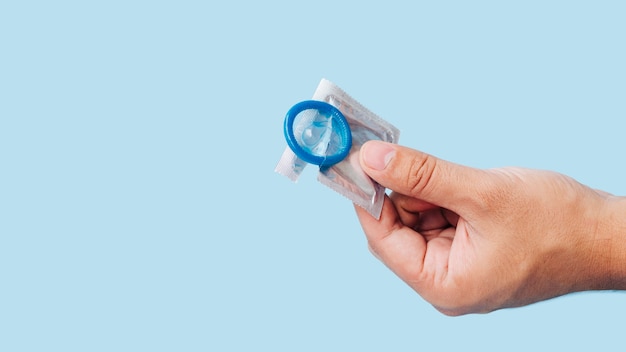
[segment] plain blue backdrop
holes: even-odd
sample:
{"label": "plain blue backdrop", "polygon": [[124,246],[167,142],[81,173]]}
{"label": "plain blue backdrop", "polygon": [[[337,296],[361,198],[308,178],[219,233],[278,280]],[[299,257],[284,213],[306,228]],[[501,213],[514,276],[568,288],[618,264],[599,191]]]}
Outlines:
{"label": "plain blue backdrop", "polygon": [[350,202],[315,181],[315,169],[308,168],[297,185],[272,172],[283,150],[282,119],[291,105],[311,97],[321,77],[328,78],[401,131],[400,143],[458,163],[484,168],[513,165],[563,172],[590,186],[626,196],[624,120],[626,116],[626,5],[621,1],[442,1],[438,2],[240,1],[5,1],[0,4],[0,351],[348,351],[486,350],[497,351],[620,349],[624,342],[625,294],[612,292],[574,294],[522,308],[454,318],[442,316],[371,256]]}

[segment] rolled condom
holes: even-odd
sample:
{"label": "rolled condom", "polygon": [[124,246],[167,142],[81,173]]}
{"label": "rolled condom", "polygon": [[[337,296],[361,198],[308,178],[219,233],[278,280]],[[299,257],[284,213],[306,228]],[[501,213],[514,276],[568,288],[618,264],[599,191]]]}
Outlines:
{"label": "rolled condom", "polygon": [[[323,104],[319,104],[320,113],[312,114],[307,110],[305,114],[298,114],[299,110],[293,111],[299,107],[298,103],[289,111],[285,120],[285,134],[288,144],[275,170],[295,182],[309,162],[319,165],[318,181],[336,191],[367,211],[376,219],[380,219],[385,192],[385,188],[373,180],[362,170],[359,160],[360,149],[364,143],[370,140],[378,140],[394,143],[398,142],[400,132],[397,128],[370,111],[330,81],[322,78],[311,100],[330,104],[331,108],[325,109]],[[317,140],[311,150],[306,149],[304,154],[297,141]],[[349,138],[345,138],[344,128],[343,121],[344,117],[349,127]],[[323,154],[347,148],[340,156],[336,153],[326,156]],[[337,146],[329,141],[339,141],[350,144]],[[294,115],[305,115],[304,119]],[[299,104],[312,103],[308,101]]]}

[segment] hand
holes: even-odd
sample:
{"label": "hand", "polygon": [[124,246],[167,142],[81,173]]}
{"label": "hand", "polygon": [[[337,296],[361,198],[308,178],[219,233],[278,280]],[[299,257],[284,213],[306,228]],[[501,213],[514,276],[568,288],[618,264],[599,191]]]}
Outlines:
{"label": "hand", "polygon": [[408,148],[373,140],[361,148],[361,166],[369,176],[394,192],[385,201],[380,220],[376,220],[361,208],[355,207],[372,253],[437,309],[447,315],[487,312],[502,308],[520,306],[576,291],[602,289],[626,289],[626,223],[625,200],[585,186],[566,176],[552,172],[513,168],[481,170],[454,164]]}

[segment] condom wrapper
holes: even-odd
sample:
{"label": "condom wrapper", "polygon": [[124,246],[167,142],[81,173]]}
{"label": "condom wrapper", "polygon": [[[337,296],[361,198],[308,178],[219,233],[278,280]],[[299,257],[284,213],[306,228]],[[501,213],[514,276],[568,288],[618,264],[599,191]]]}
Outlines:
{"label": "condom wrapper", "polygon": [[380,219],[385,193],[385,188],[373,180],[362,170],[359,160],[360,149],[364,143],[370,140],[379,140],[392,143],[398,143],[400,133],[398,129],[370,111],[330,81],[322,79],[310,101],[301,102],[290,109],[285,119],[285,134],[288,144],[275,170],[279,174],[283,175],[296,182],[308,163],[319,165],[318,181],[344,196],[370,213],[376,219]]}

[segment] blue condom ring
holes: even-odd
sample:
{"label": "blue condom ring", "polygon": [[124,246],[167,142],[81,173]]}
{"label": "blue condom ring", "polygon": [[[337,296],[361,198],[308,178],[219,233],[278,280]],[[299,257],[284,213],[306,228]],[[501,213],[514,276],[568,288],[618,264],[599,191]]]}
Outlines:
{"label": "blue condom ring", "polygon": [[[341,111],[332,105],[322,101],[308,100],[295,104],[287,113],[284,124],[284,133],[289,147],[299,158],[308,163],[318,165],[321,167],[328,167],[337,163],[346,158],[350,151],[352,144],[352,136],[349,124]],[[325,140],[320,139],[315,146],[308,146],[303,142],[304,134],[314,128],[321,129],[321,135],[328,133],[332,134],[334,138],[327,135]],[[299,126],[294,132],[294,124],[297,116],[307,110],[315,111],[316,120],[310,120],[310,126]],[[320,142],[328,145],[322,145],[323,155],[314,147],[319,147]]]}

